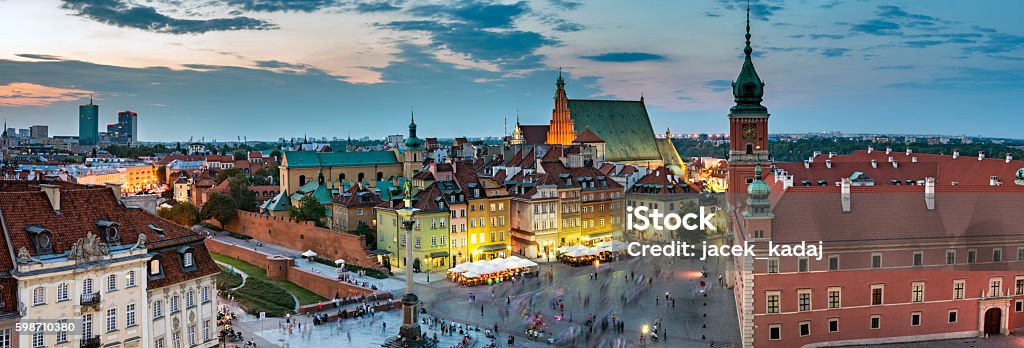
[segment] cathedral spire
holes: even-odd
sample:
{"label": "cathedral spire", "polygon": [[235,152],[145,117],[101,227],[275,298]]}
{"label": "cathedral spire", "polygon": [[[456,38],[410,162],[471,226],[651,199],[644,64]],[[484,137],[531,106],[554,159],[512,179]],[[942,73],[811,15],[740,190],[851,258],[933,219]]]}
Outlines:
{"label": "cathedral spire", "polygon": [[746,25],[744,55],[744,61],[739,75],[732,85],[734,98],[736,104],[732,109],[732,114],[766,114],[768,109],[761,105],[764,93],[764,83],[759,77],[752,62],[752,57],[750,15],[751,8],[748,0],[746,11]]}

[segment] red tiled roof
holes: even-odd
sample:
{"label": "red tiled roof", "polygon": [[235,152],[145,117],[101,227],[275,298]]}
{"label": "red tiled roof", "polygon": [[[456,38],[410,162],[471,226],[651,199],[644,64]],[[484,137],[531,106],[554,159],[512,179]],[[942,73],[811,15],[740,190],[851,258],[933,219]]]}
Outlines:
{"label": "red tiled roof", "polygon": [[166,166],[171,162],[175,160],[188,161],[203,161],[205,157],[197,155],[191,156],[180,154],[171,154],[160,159],[157,163],[160,166]]}
{"label": "red tiled roof", "polygon": [[[865,150],[860,150],[848,155],[835,155],[830,158],[827,153],[815,156],[810,169],[804,169],[804,162],[776,162],[776,167],[784,169],[793,176],[796,185],[802,180],[825,180],[832,184],[844,177],[848,177],[855,171],[866,173],[874,179],[876,184],[888,184],[893,180],[922,180],[926,177],[936,177],[936,185],[989,185],[990,177],[994,176],[1005,185],[1012,184],[1017,170],[1024,167],[1024,161],[1017,159],[1007,163],[1004,157],[988,157],[979,161],[977,154],[961,154],[956,160],[950,155],[912,153],[908,155],[904,152],[892,152],[888,154],[883,151],[874,150],[870,154]],[[898,168],[894,168],[889,161],[889,156],[898,163]],[[827,168],[826,160],[831,160],[833,168]],[[871,163],[872,159],[876,161],[878,168],[872,168]]]}
{"label": "red tiled roof", "polygon": [[413,178],[415,179],[424,180],[434,180],[434,177],[432,173],[428,171],[422,171],[416,174],[415,174]]}
{"label": "red tiled roof", "polygon": [[851,187],[851,210],[843,213],[839,188],[835,186],[791,187],[774,206],[773,211],[772,240],[778,242],[822,241],[831,242],[887,243],[903,240],[923,242],[947,239],[966,240],[982,238],[1024,237],[1024,213],[1024,186],[1013,185],[1002,187],[980,186],[936,186],[934,210],[927,210],[923,186],[885,186]]}
{"label": "red tiled roof", "polygon": [[601,143],[606,142],[595,134],[587,127],[584,131],[579,134],[573,142],[576,143]]}
{"label": "red tiled roof", "polygon": [[[699,186],[695,186],[688,183],[665,167],[660,167],[644,176],[636,182],[632,188],[632,192],[653,193],[662,195],[689,192],[700,192]],[[644,186],[642,185],[653,185],[651,186]]]}
{"label": "red tiled roof", "polygon": [[359,183],[355,183],[348,190],[336,197],[333,201],[336,203],[346,206],[375,206],[383,202],[375,192]]}
{"label": "red tiled roof", "polygon": [[175,247],[162,250],[159,252],[161,265],[163,269],[164,277],[148,281],[148,289],[154,289],[183,282],[192,279],[206,276],[218,273],[220,270],[212,258],[204,243],[199,242],[188,245],[194,248],[193,255],[193,259],[196,265],[196,269],[191,271],[184,271],[181,266],[181,260]]}

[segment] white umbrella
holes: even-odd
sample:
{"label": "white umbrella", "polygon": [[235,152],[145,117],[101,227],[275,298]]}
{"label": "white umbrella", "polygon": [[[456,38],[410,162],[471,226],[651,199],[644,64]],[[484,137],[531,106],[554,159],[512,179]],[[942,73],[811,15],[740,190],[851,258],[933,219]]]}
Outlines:
{"label": "white umbrella", "polygon": [[334,261],[336,265],[341,265],[345,263],[345,260],[341,259],[338,259]]}
{"label": "white umbrella", "polygon": [[463,276],[467,278],[475,278],[479,276],[480,275],[476,273],[471,271],[466,271],[468,272],[463,273]]}
{"label": "white umbrella", "polygon": [[311,250],[307,250],[307,251],[302,253],[302,256],[307,257],[314,257],[318,255],[317,253]]}

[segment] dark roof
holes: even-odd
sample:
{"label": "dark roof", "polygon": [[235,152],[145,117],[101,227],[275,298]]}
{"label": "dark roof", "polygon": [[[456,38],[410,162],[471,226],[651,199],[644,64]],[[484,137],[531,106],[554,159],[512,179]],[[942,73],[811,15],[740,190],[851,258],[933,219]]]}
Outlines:
{"label": "dark roof", "polygon": [[599,137],[595,134],[587,127],[584,131],[579,133],[579,134],[573,142],[576,143],[602,143],[605,141]]}
{"label": "dark roof", "polygon": [[524,143],[529,144],[545,144],[547,141],[547,134],[550,128],[550,125],[520,125],[519,127],[522,134],[523,139]]}
{"label": "dark roof", "polygon": [[188,271],[182,269],[180,256],[176,248],[171,248],[163,249],[159,251],[161,265],[163,269],[163,277],[149,280],[148,285],[148,289],[154,289],[183,282],[192,279],[218,273],[220,270],[213,260],[204,243],[200,242],[189,244],[193,249],[193,260],[196,265],[196,269]]}
{"label": "dark roof", "polygon": [[576,129],[589,129],[606,142],[606,160],[611,162],[628,161],[646,161],[661,160],[661,156],[658,148],[652,126],[644,103],[637,101],[605,100],[590,100],[568,99],[568,108]]}
{"label": "dark roof", "polygon": [[355,183],[346,191],[336,197],[332,202],[346,206],[375,206],[383,202],[374,191],[360,183]]}

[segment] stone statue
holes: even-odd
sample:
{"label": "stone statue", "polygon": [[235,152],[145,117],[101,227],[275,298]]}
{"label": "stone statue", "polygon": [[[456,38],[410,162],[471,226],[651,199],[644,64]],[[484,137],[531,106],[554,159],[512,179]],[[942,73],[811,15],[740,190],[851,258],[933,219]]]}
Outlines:
{"label": "stone statue", "polygon": [[403,193],[405,197],[404,200],[406,208],[412,208],[412,197],[413,187],[410,179],[406,179],[403,186]]}
{"label": "stone statue", "polygon": [[18,259],[20,263],[43,263],[32,256],[29,251],[26,247],[21,247],[18,252]]}
{"label": "stone statue", "polygon": [[107,255],[109,254],[109,249],[106,243],[101,241],[96,235],[91,232],[89,232],[86,237],[75,242],[70,249],[69,254],[69,259],[76,259],[74,260],[87,259]]}
{"label": "stone statue", "polygon": [[146,235],[142,233],[140,233],[137,240],[136,244],[130,249],[132,250],[141,249],[145,249],[146,247]]}

